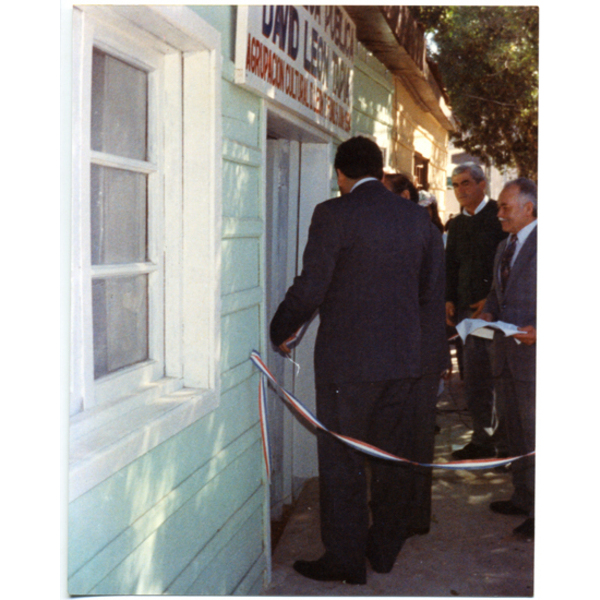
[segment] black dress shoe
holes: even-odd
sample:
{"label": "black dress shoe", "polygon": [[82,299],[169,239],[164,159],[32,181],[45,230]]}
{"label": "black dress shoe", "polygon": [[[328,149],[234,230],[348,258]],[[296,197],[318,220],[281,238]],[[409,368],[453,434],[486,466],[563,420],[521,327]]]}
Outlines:
{"label": "black dress shoe", "polygon": [[509,500],[501,500],[499,501],[495,501],[490,504],[490,509],[494,512],[505,515],[527,515],[528,511],[523,509],[516,506]]}
{"label": "black dress shoe", "polygon": [[407,537],[411,537],[417,535],[424,535],[429,533],[430,531],[430,527],[428,526],[425,526],[421,527],[414,527],[410,528],[408,532]]}
{"label": "black dress shoe", "polygon": [[373,570],[378,573],[383,574],[391,573],[397,557],[403,545],[405,540],[400,540],[393,549],[387,549],[387,552],[383,551],[381,547],[376,547],[373,542],[369,539],[367,543],[366,556]]}
{"label": "black dress shoe", "polygon": [[395,561],[395,557],[393,560],[387,559],[381,556],[378,556],[374,553],[369,553],[368,551],[366,555],[370,563],[372,568],[376,573],[385,574],[390,573],[393,568]]}
{"label": "black dress shoe", "polygon": [[461,449],[453,452],[451,456],[456,460],[482,459],[487,458],[494,458],[496,455],[496,451],[494,447],[484,446],[470,442],[468,445]]}
{"label": "black dress shoe", "polygon": [[313,561],[299,560],[294,563],[293,568],[302,575],[308,578],[319,581],[341,581],[350,584],[366,584],[366,569],[363,565],[362,569],[354,569],[352,570],[335,564],[326,553],[320,559]]}
{"label": "black dress shoe", "polygon": [[524,522],[513,530],[513,534],[521,539],[528,540],[534,540],[534,518],[527,518]]}

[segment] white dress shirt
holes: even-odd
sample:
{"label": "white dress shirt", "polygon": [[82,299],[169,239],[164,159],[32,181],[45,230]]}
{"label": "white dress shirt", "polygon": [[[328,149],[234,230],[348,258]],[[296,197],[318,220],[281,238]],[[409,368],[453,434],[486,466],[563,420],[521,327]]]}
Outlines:
{"label": "white dress shirt", "polygon": [[470,217],[475,215],[482,211],[489,200],[489,197],[485,194],[484,197],[480,204],[478,205],[473,214],[469,213],[466,208],[463,208],[462,213],[466,216]]}
{"label": "white dress shirt", "polygon": [[350,191],[354,191],[354,189],[363,183],[373,180],[373,181],[377,181],[379,180],[374,177],[368,177],[361,179],[354,184]]}

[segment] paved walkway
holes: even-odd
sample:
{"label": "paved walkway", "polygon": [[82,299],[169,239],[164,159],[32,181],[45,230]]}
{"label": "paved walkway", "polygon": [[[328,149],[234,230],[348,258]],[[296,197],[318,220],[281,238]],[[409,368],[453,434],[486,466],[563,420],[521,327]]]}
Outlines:
{"label": "paved walkway", "polygon": [[[357,586],[334,582],[316,582],[298,575],[291,566],[299,558],[311,560],[320,557],[323,551],[319,536],[318,479],[307,482],[273,554],[272,583],[263,593],[269,596],[327,596],[346,595],[369,596],[428,596],[529,597],[533,595],[533,573],[534,543],[516,540],[511,532],[524,518],[496,515],[489,508],[490,501],[509,498],[512,490],[510,474],[496,470],[468,471],[434,470],[431,533],[407,540],[390,574],[375,574],[368,565],[367,585]],[[437,422],[442,430],[436,436],[435,460],[450,461],[450,452],[465,445],[470,437],[469,420],[462,397],[462,383],[456,373],[439,400]]]}

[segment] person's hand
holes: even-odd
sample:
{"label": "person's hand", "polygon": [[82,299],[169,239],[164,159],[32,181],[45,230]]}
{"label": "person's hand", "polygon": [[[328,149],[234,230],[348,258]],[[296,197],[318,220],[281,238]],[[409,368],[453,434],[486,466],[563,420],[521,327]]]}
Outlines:
{"label": "person's hand", "polygon": [[443,372],[442,372],[441,376],[444,381],[447,381],[451,379],[453,370],[452,367],[452,365],[450,365],[448,369]]}
{"label": "person's hand", "polygon": [[454,317],[455,317],[455,306],[453,302],[447,300],[446,305],[446,321],[447,325],[452,327],[456,325]]}
{"label": "person's hand", "polygon": [[474,319],[479,318],[482,311],[486,302],[486,298],[483,299],[470,305],[470,308],[474,310],[474,311],[470,318]]}
{"label": "person's hand", "polygon": [[291,351],[287,345],[287,339],[286,342],[284,342],[278,347],[281,352],[287,357],[288,357],[291,355]]}
{"label": "person's hand", "polygon": [[479,318],[488,322],[492,322],[493,320],[493,316],[489,313],[481,313],[479,316]]}
{"label": "person's hand", "polygon": [[520,327],[518,329],[527,333],[522,333],[516,334],[512,337],[527,345],[533,345],[536,341],[537,336],[536,334],[536,330],[533,326],[529,325],[524,327]]}

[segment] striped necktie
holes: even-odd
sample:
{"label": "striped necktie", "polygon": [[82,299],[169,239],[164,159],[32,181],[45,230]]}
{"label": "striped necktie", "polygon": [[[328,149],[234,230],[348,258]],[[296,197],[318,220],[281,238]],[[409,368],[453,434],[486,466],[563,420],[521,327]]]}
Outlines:
{"label": "striped necktie", "polygon": [[501,259],[500,271],[502,292],[504,293],[507,283],[511,268],[511,262],[515,252],[516,248],[517,236],[511,234]]}

